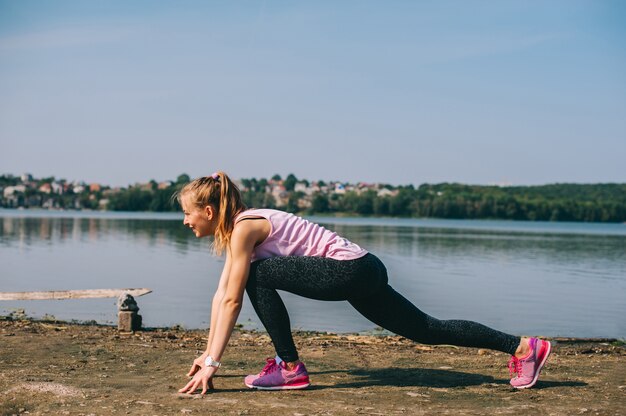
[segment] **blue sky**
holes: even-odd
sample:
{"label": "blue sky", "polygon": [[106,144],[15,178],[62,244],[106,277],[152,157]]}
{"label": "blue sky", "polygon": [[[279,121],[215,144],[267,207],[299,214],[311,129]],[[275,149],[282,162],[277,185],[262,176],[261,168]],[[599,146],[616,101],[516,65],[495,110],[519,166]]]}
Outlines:
{"label": "blue sky", "polygon": [[222,168],[234,177],[269,177],[276,173],[314,179],[414,184],[438,182],[536,184],[559,182],[626,182],[626,4],[619,1],[313,1],[309,2],[119,1],[0,1],[0,173],[24,173],[115,185],[174,178],[182,172],[198,177]]}

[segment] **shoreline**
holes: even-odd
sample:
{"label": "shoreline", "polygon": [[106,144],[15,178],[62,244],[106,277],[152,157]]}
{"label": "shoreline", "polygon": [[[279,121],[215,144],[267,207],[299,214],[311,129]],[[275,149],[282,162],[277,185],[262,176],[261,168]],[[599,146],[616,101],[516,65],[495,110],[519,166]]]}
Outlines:
{"label": "shoreline", "polygon": [[[457,218],[435,217],[390,216],[360,215],[356,213],[339,212],[335,213],[316,213],[310,214],[299,212],[295,214],[306,218],[346,220],[378,220],[382,221],[389,220],[409,221],[413,220],[418,221],[463,221],[472,222],[476,221],[509,223],[514,224],[575,224],[608,225],[626,225],[626,221],[577,221],[555,220],[506,219],[490,217],[478,218]],[[125,218],[124,215],[129,219],[140,218],[150,216],[171,216],[178,215],[179,211],[127,211],[87,209],[44,208],[40,207],[22,207],[12,208],[0,207],[0,213],[5,212],[27,213],[31,212],[39,214],[44,213],[54,213],[60,217],[65,213],[70,217],[74,214],[86,214],[75,216],[89,218],[91,214],[94,217],[106,216],[108,214],[119,215],[119,218]],[[26,215],[17,215],[14,217],[29,217]],[[36,217],[46,217],[43,215],[33,215]]]}
{"label": "shoreline", "polygon": [[[10,315],[0,315],[0,322],[29,322],[47,325],[67,325],[83,327],[99,327],[116,329],[117,325],[113,323],[99,323],[96,321],[90,321],[49,319],[25,316],[16,318]],[[348,337],[363,337],[384,338],[389,337],[398,338],[402,337],[386,330],[374,329],[366,331],[354,332],[345,332],[314,330],[293,329],[292,332],[300,336],[319,336]],[[535,337],[549,340],[555,343],[567,343],[571,344],[592,343],[604,343],[626,347],[626,338],[608,337],[572,337],[535,335]],[[184,331],[197,333],[208,332],[210,328],[188,328],[182,325],[173,325],[171,326],[157,326],[143,327],[137,331],[133,331],[133,333],[168,331]],[[258,335],[267,335],[267,331],[247,328],[242,324],[236,324],[233,332],[237,332]]]}
{"label": "shoreline", "polygon": [[306,390],[267,392],[247,389],[243,384],[243,376],[260,371],[265,357],[273,355],[272,343],[266,334],[238,329],[234,331],[215,382],[216,389],[204,396],[178,394],[177,390],[188,382],[186,375],[192,362],[206,346],[206,331],[158,328],[132,333],[122,333],[112,326],[63,323],[59,321],[0,320],[0,415],[25,414],[105,415],[116,414],[339,415],[432,415],[444,413],[502,415],[526,411],[560,415],[580,414],[613,415],[622,412],[626,378],[623,370],[626,348],[622,345],[581,340],[557,342],[536,386],[525,391],[510,388],[506,354],[489,350],[416,344],[398,336],[346,335],[295,331],[294,338],[311,377],[312,386]]}

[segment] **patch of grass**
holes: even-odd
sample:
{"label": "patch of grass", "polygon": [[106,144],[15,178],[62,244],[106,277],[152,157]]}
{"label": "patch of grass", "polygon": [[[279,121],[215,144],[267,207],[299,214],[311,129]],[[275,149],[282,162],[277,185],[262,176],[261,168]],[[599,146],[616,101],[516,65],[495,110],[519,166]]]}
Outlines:
{"label": "patch of grass", "polygon": [[626,347],[626,340],[624,339],[619,339],[621,340],[616,340],[612,342],[611,343],[612,346],[622,347]]}
{"label": "patch of grass", "polygon": [[5,402],[0,402],[0,416],[9,416],[20,415],[24,414],[33,410],[33,406],[22,401],[14,398],[13,400],[9,400]]}
{"label": "patch of grass", "polygon": [[25,309],[21,308],[14,308],[16,309],[11,309],[11,310],[8,316],[9,316],[11,320],[28,320],[29,318],[26,313]]}
{"label": "patch of grass", "polygon": [[47,313],[43,315],[43,316],[40,320],[44,322],[58,322],[57,318],[53,315]]}

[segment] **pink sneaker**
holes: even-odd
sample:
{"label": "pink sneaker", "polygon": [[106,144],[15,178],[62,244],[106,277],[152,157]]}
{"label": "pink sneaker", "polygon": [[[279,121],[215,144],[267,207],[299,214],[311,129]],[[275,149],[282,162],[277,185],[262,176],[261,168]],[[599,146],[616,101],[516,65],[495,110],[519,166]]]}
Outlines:
{"label": "pink sneaker", "polygon": [[277,366],[275,358],[267,358],[266,360],[266,364],[263,368],[259,374],[253,375],[249,375],[245,377],[244,382],[249,388],[253,388],[254,386],[252,384],[255,380],[265,375],[266,374],[275,367]]}
{"label": "pink sneaker", "polygon": [[[303,389],[311,385],[310,384],[308,373],[303,363],[300,362],[294,369],[290,371],[286,369],[284,361],[277,365],[274,359],[267,359],[268,363],[259,376],[247,376],[244,383],[250,388],[254,388],[262,390],[276,390],[299,389]],[[274,361],[273,366],[270,362]]]}
{"label": "pink sneaker", "polygon": [[515,388],[520,389],[529,388],[536,384],[538,378],[541,370],[545,363],[551,351],[551,346],[550,342],[541,340],[536,338],[530,338],[529,343],[531,350],[527,356],[519,359],[512,355],[508,365],[511,375],[517,372],[517,376],[511,379],[510,384]]}

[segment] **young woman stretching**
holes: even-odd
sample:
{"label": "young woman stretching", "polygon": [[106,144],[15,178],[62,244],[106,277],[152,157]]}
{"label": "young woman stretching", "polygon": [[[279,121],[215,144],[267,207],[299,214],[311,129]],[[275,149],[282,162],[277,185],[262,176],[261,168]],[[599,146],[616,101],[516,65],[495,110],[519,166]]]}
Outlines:
{"label": "young woman stretching", "polygon": [[346,300],[369,320],[390,331],[420,343],[452,345],[493,349],[511,354],[509,370],[517,375],[510,381],[514,388],[527,388],[534,385],[551,349],[549,342],[534,338],[522,338],[504,333],[471,321],[457,320],[438,320],[421,311],[389,285],[385,266],[378,258],[357,245],[318,225],[286,212],[268,209],[246,209],[238,189],[224,172],[218,172],[210,176],[199,178],[186,185],[177,196],[184,212],[184,224],[192,229],[197,237],[214,236],[214,247],[217,253],[226,252],[226,260],[212,304],[210,328],[206,351],[194,361],[188,376],[194,376],[179,392],[192,393],[202,387],[202,394],[213,387],[212,378],[216,373],[242,306],[245,290],[274,345],[277,357],[269,360],[259,374],[247,376],[244,381],[249,388],[274,390],[307,388],[310,384],[307,370],[300,360],[292,338],[289,316],[277,290],[283,290],[309,298],[328,301]]}

